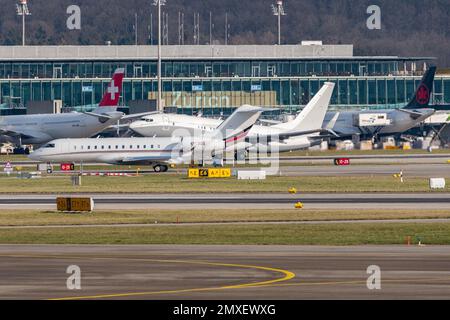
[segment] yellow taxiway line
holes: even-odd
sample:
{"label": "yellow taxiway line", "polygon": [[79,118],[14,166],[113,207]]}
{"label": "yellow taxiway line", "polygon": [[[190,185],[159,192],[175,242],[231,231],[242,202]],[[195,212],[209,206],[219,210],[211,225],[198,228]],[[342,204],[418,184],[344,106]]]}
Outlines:
{"label": "yellow taxiway line", "polygon": [[211,266],[252,269],[272,272],[276,273],[280,273],[284,276],[270,280],[240,284],[228,285],[217,287],[196,288],[188,289],[139,292],[135,292],[112,294],[107,294],[87,296],[52,298],[47,300],[70,300],[93,299],[101,299],[127,297],[162,294],[168,294],[192,292],[211,291],[235,289],[254,287],[263,286],[267,286],[293,279],[296,275],[292,272],[286,270],[268,267],[260,266],[237,264],[225,263],[220,263],[204,261],[176,260],[163,260],[139,258],[115,257],[102,257],[80,256],[65,256],[43,255],[0,255],[3,257],[26,258],[37,258],[60,259],[80,259],[103,260],[111,260],[122,259],[134,261],[142,261],[164,263],[193,264]]}

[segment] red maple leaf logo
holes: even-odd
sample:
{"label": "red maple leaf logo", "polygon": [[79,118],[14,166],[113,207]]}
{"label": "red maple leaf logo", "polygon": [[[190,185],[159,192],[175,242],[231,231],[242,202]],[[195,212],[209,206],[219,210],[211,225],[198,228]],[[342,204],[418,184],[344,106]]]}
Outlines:
{"label": "red maple leaf logo", "polygon": [[419,88],[416,95],[416,100],[417,100],[419,104],[423,105],[428,103],[429,101],[429,90],[426,86],[422,84]]}

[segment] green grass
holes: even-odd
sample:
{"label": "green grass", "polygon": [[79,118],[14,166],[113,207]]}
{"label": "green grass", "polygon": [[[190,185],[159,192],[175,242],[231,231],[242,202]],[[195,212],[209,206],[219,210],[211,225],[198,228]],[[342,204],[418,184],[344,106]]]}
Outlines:
{"label": "green grass", "polygon": [[368,224],[355,224],[311,225],[242,225],[206,226],[170,226],[138,227],[134,228],[126,227],[63,228],[21,229],[3,229],[0,233],[0,244],[193,244],[274,245],[377,245],[404,244],[406,237],[411,236],[416,244],[419,236],[423,244],[433,244],[446,245],[450,244],[450,223],[432,223],[408,224],[404,223]]}
{"label": "green grass", "polygon": [[[188,179],[183,176],[175,174],[166,174],[162,175],[146,175],[135,177],[82,177],[82,186],[73,187],[69,176],[45,177],[38,179],[19,179],[15,177],[0,177],[0,193],[125,193],[183,193],[187,192],[198,193],[224,193],[241,192],[245,193],[258,192],[286,192],[291,187],[296,187],[300,194],[305,192],[429,192],[428,179],[424,178],[406,178],[404,183],[390,176],[344,177],[269,177],[265,180],[257,181],[244,181],[233,178],[229,179]],[[447,184],[445,191],[450,193],[450,184]]]}
{"label": "green grass", "polygon": [[21,161],[19,162],[26,161],[30,161],[30,159],[25,155],[0,155],[0,163],[9,161],[14,162]]}
{"label": "green grass", "polygon": [[240,210],[236,209],[204,210],[162,210],[149,209],[145,210],[103,210],[88,214],[65,214],[54,211],[30,210],[0,210],[0,226],[39,226],[62,225],[88,225],[111,224],[142,224],[167,223],[237,222],[296,221],[314,221],[347,220],[387,219],[450,218],[450,211],[446,210],[324,210],[295,209],[265,210],[258,209]]}

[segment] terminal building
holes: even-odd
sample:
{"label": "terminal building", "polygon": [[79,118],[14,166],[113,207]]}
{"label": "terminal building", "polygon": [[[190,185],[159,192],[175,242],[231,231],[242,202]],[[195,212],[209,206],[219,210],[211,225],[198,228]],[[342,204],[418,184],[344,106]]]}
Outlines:
{"label": "terminal building", "polygon": [[[302,108],[326,81],[336,82],[336,88],[329,108],[333,110],[396,108],[404,105],[412,96],[424,70],[433,62],[433,57],[363,56],[354,56],[352,45],[324,45],[320,42],[305,42],[298,45],[186,45],[182,46],[170,45],[162,47],[162,90],[163,102],[166,107],[176,107],[179,113],[193,114],[200,111],[205,115],[228,114],[235,108],[244,104],[281,108],[289,112]],[[126,73],[123,88],[122,104],[126,112],[130,105],[151,109],[157,96],[157,46],[1,46],[0,51],[0,106],[2,114],[22,114],[32,109],[36,112],[35,105],[56,104],[66,110],[79,110],[92,108],[99,102],[115,68],[124,66]],[[450,75],[437,75],[435,80],[434,95],[435,103],[450,104]]]}

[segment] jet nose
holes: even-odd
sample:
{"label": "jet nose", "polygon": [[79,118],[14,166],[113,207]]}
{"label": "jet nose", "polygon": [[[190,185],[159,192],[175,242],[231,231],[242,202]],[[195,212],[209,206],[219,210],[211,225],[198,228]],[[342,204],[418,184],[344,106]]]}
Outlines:
{"label": "jet nose", "polygon": [[129,127],[132,130],[138,133],[141,133],[139,132],[141,128],[145,127],[146,123],[145,121],[136,121],[132,123],[131,123]]}
{"label": "jet nose", "polygon": [[41,159],[39,150],[35,150],[37,151],[31,152],[28,156],[28,158],[35,161],[40,161]]}
{"label": "jet nose", "polygon": [[137,128],[142,126],[144,122],[145,124],[145,122],[140,120],[139,121],[135,121],[131,123],[129,127],[133,129],[133,128]]}

